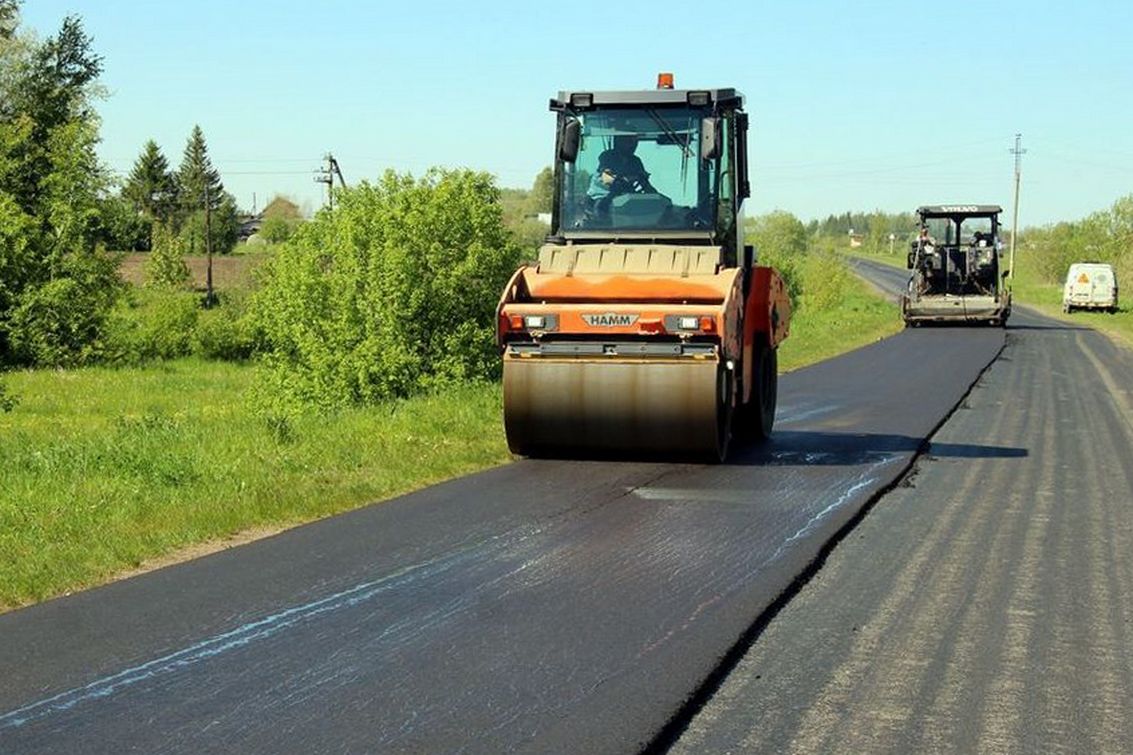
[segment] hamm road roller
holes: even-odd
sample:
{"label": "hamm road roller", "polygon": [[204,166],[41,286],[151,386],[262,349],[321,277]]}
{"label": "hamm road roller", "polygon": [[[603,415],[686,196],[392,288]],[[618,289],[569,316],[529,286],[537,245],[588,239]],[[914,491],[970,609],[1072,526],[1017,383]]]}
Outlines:
{"label": "hamm road roller", "polygon": [[744,97],[733,89],[674,89],[670,75],[661,75],[656,91],[562,91],[549,105],[557,115],[552,226],[534,264],[522,266],[509,281],[497,308],[498,341],[503,357],[504,421],[511,452],[528,456],[629,455],[723,460],[732,437],[762,439],[772,431],[777,393],[777,345],[788,336],[790,305],[783,281],[774,269],[757,265],[753,248],[743,244],[742,202],[749,194]]}

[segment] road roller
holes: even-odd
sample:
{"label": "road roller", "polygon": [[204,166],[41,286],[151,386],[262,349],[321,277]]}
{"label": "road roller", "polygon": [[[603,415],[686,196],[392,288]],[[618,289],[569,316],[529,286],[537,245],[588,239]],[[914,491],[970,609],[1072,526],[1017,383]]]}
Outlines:
{"label": "road roller", "polygon": [[525,456],[619,456],[724,460],[732,438],[760,440],[772,433],[777,395],[777,348],[789,331],[790,303],[783,280],[773,268],[758,265],[754,248],[743,243],[742,203],[749,193],[744,97],[734,89],[676,89],[668,74],[661,74],[656,90],[560,92],[549,104],[557,119],[551,228],[535,260],[517,269],[497,305],[497,335],[503,361],[504,421],[510,451]]}

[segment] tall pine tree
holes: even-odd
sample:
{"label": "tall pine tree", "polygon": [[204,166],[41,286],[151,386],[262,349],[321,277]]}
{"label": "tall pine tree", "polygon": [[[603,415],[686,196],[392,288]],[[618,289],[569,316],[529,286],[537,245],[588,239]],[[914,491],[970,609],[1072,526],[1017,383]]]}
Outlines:
{"label": "tall pine tree", "polygon": [[150,139],[145,144],[133,167],[122,192],[123,197],[132,203],[135,209],[160,222],[168,222],[172,218],[177,202],[176,179],[170,170],[168,163],[155,141]]}
{"label": "tall pine tree", "polygon": [[214,209],[219,206],[224,190],[218,171],[212,165],[204,135],[199,125],[194,125],[186,145],[177,178],[183,207],[187,210],[203,209],[205,192],[207,186],[210,203]]}
{"label": "tall pine tree", "polygon": [[204,135],[199,125],[195,124],[186,145],[177,178],[179,202],[182,214],[182,235],[188,243],[189,253],[196,255],[206,250],[205,229],[205,202],[206,190],[212,212],[211,225],[211,236],[213,252],[226,253],[235,245],[238,228],[238,221],[235,199],[225,191],[218,172],[212,165]]}

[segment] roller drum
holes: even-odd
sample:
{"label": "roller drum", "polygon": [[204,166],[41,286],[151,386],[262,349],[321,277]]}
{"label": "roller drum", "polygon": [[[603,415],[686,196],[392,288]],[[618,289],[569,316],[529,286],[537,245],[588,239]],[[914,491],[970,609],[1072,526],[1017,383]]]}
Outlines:
{"label": "roller drum", "polygon": [[727,447],[731,402],[730,387],[717,360],[524,359],[508,356],[504,362],[504,413],[508,444],[513,452],[525,455],[576,455],[580,453],[657,454],[722,459]]}

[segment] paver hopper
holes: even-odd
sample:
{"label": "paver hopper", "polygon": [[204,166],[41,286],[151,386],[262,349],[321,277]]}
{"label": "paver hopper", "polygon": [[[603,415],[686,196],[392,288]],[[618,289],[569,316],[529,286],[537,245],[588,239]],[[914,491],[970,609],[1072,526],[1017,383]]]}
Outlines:
{"label": "paver hopper", "polygon": [[900,299],[901,313],[906,324],[915,326],[924,323],[981,323],[1004,326],[1011,311],[1011,294],[1004,284],[1007,273],[1000,265],[999,215],[1003,209],[994,205],[936,205],[917,208],[921,229],[918,238],[912,242],[907,261],[911,274],[907,289]]}

